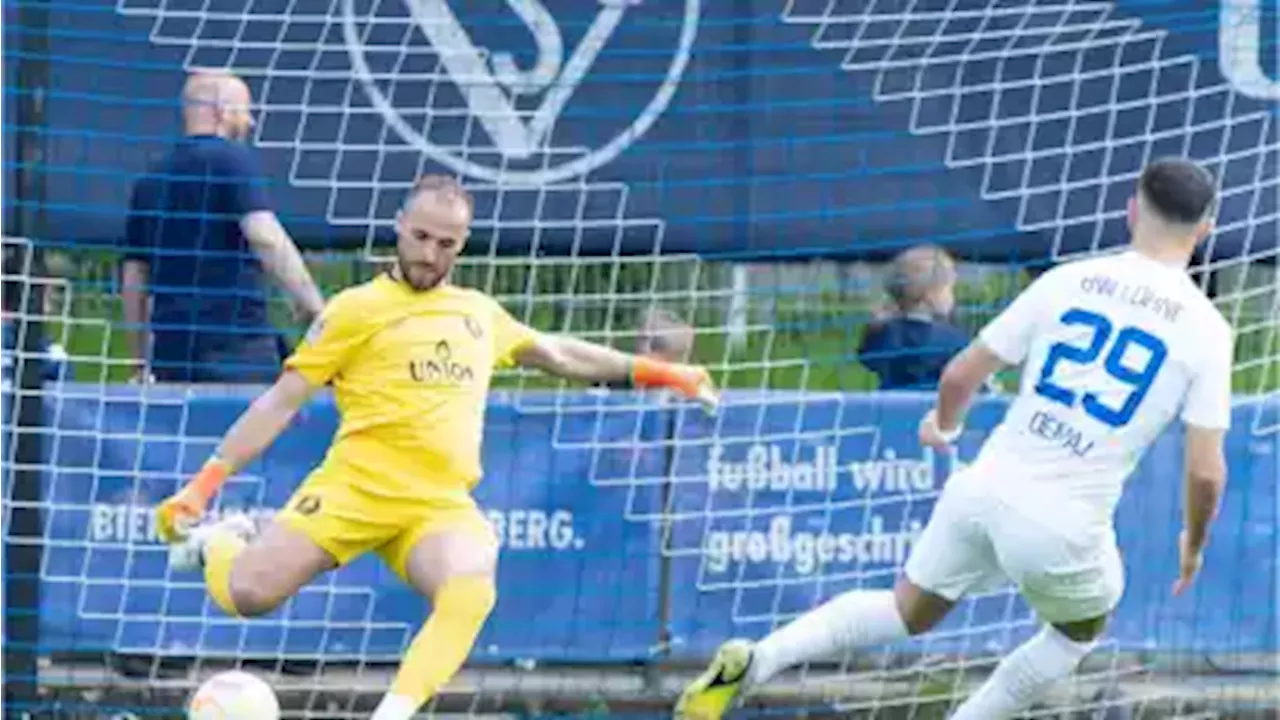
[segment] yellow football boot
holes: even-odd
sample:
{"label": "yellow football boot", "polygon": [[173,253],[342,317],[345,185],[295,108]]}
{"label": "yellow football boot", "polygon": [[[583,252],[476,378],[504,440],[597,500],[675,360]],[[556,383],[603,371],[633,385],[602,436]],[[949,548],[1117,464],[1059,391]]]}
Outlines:
{"label": "yellow football boot", "polygon": [[724,643],[719,649],[706,671],[697,678],[683,691],[676,705],[674,717],[678,720],[720,720],[732,706],[739,696],[747,677],[747,672],[750,665],[753,643],[747,640],[736,639]]}

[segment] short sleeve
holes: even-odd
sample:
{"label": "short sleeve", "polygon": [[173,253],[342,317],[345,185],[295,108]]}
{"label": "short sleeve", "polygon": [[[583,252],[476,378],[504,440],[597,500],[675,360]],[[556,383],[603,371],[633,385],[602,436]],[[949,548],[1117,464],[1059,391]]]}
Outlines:
{"label": "short sleeve", "polygon": [[979,333],[979,340],[1008,365],[1018,365],[1026,358],[1038,324],[1042,318],[1051,315],[1049,305],[1051,300],[1050,285],[1054,280],[1056,274],[1051,271],[1037,279]]}
{"label": "short sleeve", "polygon": [[962,330],[956,327],[948,325],[940,325],[935,347],[949,359],[967,348],[971,341],[971,337]]}
{"label": "short sleeve", "polygon": [[500,367],[508,367],[514,364],[516,355],[536,339],[536,331],[513,318],[496,300],[493,304],[493,332],[495,364]]}
{"label": "short sleeve", "polygon": [[884,324],[876,323],[868,327],[865,332],[859,347],[859,361],[876,375],[883,375],[887,369],[888,361],[892,361],[892,355],[885,346],[885,341],[887,335]]}
{"label": "short sleeve", "polygon": [[231,213],[236,217],[242,217],[256,211],[264,211],[272,209],[266,190],[266,181],[257,160],[249,149],[241,146],[232,145],[228,146],[226,173],[229,186]]}
{"label": "short sleeve", "polygon": [[357,303],[353,303],[349,296],[339,295],[332,299],[326,306],[320,317],[315,320],[302,341],[285,363],[285,368],[297,371],[313,386],[326,385],[344,366],[353,352],[367,337]]}
{"label": "short sleeve", "polygon": [[1208,356],[1193,369],[1195,373],[1191,379],[1181,417],[1186,424],[1206,429],[1226,429],[1230,427],[1232,398],[1231,391],[1232,368],[1234,355],[1232,333],[1224,321],[1218,342],[1204,343]]}

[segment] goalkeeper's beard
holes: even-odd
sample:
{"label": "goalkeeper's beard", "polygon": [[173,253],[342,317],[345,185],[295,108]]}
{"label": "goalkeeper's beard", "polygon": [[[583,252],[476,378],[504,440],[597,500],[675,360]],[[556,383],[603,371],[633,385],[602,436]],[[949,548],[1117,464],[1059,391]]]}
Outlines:
{"label": "goalkeeper's beard", "polygon": [[448,269],[440,271],[428,263],[423,262],[417,263],[407,262],[403,257],[397,255],[397,270],[401,280],[416,291],[425,291],[430,290],[440,285],[448,274]]}

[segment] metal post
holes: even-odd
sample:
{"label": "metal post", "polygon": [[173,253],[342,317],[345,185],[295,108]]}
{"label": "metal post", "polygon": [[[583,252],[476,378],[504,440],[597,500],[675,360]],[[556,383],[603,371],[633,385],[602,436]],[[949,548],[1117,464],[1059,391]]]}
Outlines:
{"label": "metal post", "polygon": [[43,286],[43,259],[38,240],[46,236],[45,177],[43,170],[44,103],[49,77],[49,0],[24,0],[20,7],[17,24],[21,31],[16,43],[21,49],[18,72],[17,125],[11,156],[18,162],[13,175],[16,205],[10,231],[31,243],[9,243],[5,259],[6,291],[6,305],[12,298],[16,338],[15,367],[16,422],[12,422],[6,471],[11,473],[5,505],[7,532],[4,538],[4,656],[3,681],[6,716],[33,715],[38,698],[40,576],[43,555],[42,474],[40,470],[43,420],[42,406]]}

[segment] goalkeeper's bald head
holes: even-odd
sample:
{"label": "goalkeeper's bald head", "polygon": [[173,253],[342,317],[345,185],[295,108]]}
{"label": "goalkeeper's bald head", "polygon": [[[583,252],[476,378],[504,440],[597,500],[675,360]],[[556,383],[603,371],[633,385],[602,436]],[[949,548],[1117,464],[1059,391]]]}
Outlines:
{"label": "goalkeeper's bald head", "polygon": [[251,91],[243,80],[231,73],[219,70],[195,69],[187,78],[182,91],[182,110],[185,134],[190,135],[213,135],[230,140],[241,141],[247,139],[254,125],[251,109]]}
{"label": "goalkeeper's bald head", "polygon": [[430,290],[447,279],[469,236],[474,210],[474,198],[455,178],[444,175],[432,174],[419,178],[409,193],[396,217],[397,261],[393,274],[416,290]]}

